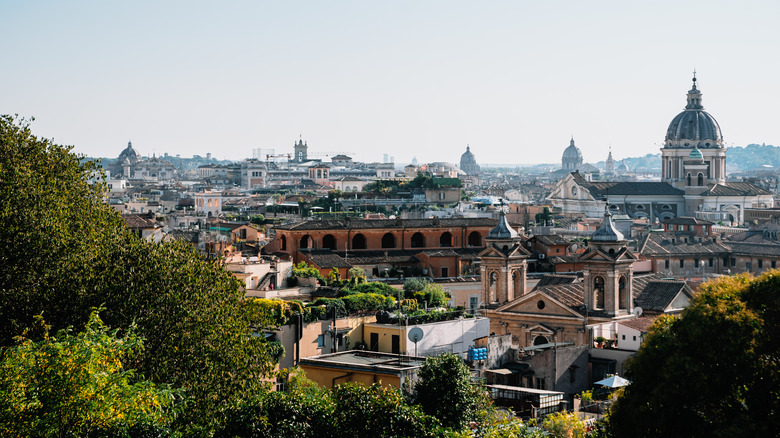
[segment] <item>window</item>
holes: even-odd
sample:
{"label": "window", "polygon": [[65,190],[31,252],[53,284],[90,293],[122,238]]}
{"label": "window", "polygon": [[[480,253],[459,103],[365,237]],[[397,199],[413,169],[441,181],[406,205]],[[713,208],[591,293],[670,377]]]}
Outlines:
{"label": "window", "polygon": [[449,277],[448,267],[442,267],[441,270],[441,276],[444,277]]}
{"label": "window", "polygon": [[395,354],[400,354],[400,339],[399,335],[392,335],[392,341],[391,339],[392,345],[392,353]]}
{"label": "window", "polygon": [[622,340],[626,340],[626,335],[622,335]]}
{"label": "window", "polygon": [[383,235],[381,243],[383,249],[384,248],[395,248],[396,244],[395,243],[395,236],[391,233],[387,233]]}
{"label": "window", "polygon": [[543,300],[539,300],[537,303],[537,308],[540,309],[540,310],[545,308],[545,302]]}
{"label": "window", "polygon": [[476,310],[479,304],[479,297],[477,296],[470,296],[469,299],[469,313],[475,313]]}
{"label": "window", "polygon": [[471,246],[482,246],[482,237],[480,233],[476,231],[474,231],[469,234],[468,241],[468,245]]}
{"label": "window", "polygon": [[360,234],[357,234],[353,237],[352,242],[352,249],[366,249],[366,239],[364,235]]}
{"label": "window", "polygon": [[605,303],[605,282],[603,278],[599,276],[594,278],[594,300],[595,308],[603,309]]}
{"label": "window", "polygon": [[320,348],[324,348],[325,346],[325,337],[323,334],[319,334],[317,338],[317,347]]}
{"label": "window", "polygon": [[633,341],[636,341],[637,340],[636,336],[633,336]]}
{"label": "window", "polygon": [[736,258],[731,258],[731,265],[732,267],[736,267]]}
{"label": "window", "polygon": [[665,269],[669,269],[670,267],[670,260],[666,259],[665,262]]}
{"label": "window", "polygon": [[774,268],[772,269],[776,268],[776,262],[777,261],[773,260],[771,262],[771,268]]}
{"label": "window", "polygon": [[684,268],[685,266],[685,260],[680,258],[679,263],[680,268]]}
{"label": "window", "polygon": [[758,261],[758,268],[761,269],[763,268],[763,261],[764,260],[760,259]]}
{"label": "window", "polygon": [[417,232],[412,235],[411,240],[411,246],[412,248],[416,248],[425,247],[425,238],[422,233]]}
{"label": "window", "polygon": [[714,267],[714,258],[710,258],[709,261],[709,267]]}
{"label": "window", "polygon": [[536,388],[541,390],[545,389],[545,379],[543,378],[536,378]]}
{"label": "window", "polygon": [[745,263],[746,271],[750,272],[752,269],[752,262],[747,262]]}
{"label": "window", "polygon": [[337,248],[336,238],[332,235],[328,234],[323,237],[322,244],[322,248],[327,248],[332,250],[336,250]]}
{"label": "window", "polygon": [[444,232],[440,237],[440,247],[452,247],[453,245],[453,235],[449,232]]}
{"label": "window", "polygon": [[379,347],[379,337],[378,333],[371,333],[370,336],[370,341],[369,350],[372,351],[378,351]]}

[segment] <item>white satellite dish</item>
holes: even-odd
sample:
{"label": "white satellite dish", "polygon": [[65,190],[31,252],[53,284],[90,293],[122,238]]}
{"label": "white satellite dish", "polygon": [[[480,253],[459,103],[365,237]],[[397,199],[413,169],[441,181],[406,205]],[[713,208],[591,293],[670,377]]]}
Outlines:
{"label": "white satellite dish", "polygon": [[642,315],[643,311],[643,309],[642,308],[637,306],[637,307],[634,308],[632,312],[635,317],[639,317]]}
{"label": "white satellite dish", "polygon": [[417,343],[423,338],[424,334],[423,330],[419,327],[414,327],[409,331],[408,336],[409,340],[415,343],[415,356],[417,356]]}

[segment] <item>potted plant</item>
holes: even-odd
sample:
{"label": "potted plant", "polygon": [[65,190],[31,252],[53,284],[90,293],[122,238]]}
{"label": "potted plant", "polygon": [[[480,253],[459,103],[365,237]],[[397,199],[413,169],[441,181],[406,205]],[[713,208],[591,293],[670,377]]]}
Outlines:
{"label": "potted plant", "polygon": [[603,348],[604,343],[606,340],[604,337],[600,336],[599,336],[595,338],[596,346],[599,348]]}
{"label": "potted plant", "polygon": [[615,341],[610,339],[605,341],[605,348],[613,348]]}

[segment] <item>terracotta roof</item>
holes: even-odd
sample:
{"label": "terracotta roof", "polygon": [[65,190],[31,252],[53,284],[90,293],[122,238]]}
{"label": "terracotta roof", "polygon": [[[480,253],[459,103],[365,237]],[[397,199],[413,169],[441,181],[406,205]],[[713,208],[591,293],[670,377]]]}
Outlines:
{"label": "terracotta roof", "polygon": [[348,262],[338,255],[330,251],[325,251],[319,250],[317,251],[305,252],[307,260],[324,269],[333,268],[351,268],[353,265]]}
{"label": "terracotta roof", "polygon": [[540,279],[535,288],[536,289],[547,286],[565,284],[570,284],[575,282],[578,278],[574,275],[567,275],[545,274]]}
{"label": "terracotta roof", "polygon": [[670,306],[678,295],[686,289],[686,285],[684,281],[670,280],[656,280],[648,282],[646,286],[637,294],[635,290],[635,297],[634,301],[635,305],[640,307],[646,311],[651,311],[662,312]]}
{"label": "terracotta roof", "polygon": [[649,329],[653,322],[650,318],[644,317],[633,319],[619,322],[619,324],[626,327],[634,329],[643,333],[647,333]]}
{"label": "terracotta roof", "polygon": [[160,226],[156,220],[143,217],[142,215],[134,214],[123,214],[122,217],[125,221],[128,227],[132,229],[136,229],[159,228]]}
{"label": "terracotta roof", "polygon": [[676,218],[668,219],[661,222],[665,224],[686,225],[713,225],[716,223],[709,221],[700,219],[693,217],[680,217]]}
{"label": "terracotta roof", "polygon": [[570,284],[563,284],[538,287],[534,290],[541,292],[561,302],[584,315],[584,289],[582,283],[574,283]]}
{"label": "terracotta roof", "polygon": [[725,255],[729,253],[730,249],[722,243],[714,242],[712,238],[706,237],[702,238],[700,243],[698,238],[689,233],[671,232],[652,232],[647,234],[640,245],[640,254],[659,257],[670,256],[700,255],[704,257],[712,257]]}
{"label": "terracotta roof", "polygon": [[434,228],[475,227],[494,227],[497,222],[495,219],[483,218],[451,218],[437,219],[431,218],[429,219],[370,219],[328,220],[312,220],[277,226],[276,229],[287,230],[313,230],[346,229],[418,228],[427,229]]}
{"label": "terracotta roof", "polygon": [[770,195],[773,193],[749,183],[739,182],[728,182],[721,184],[715,184],[709,187],[708,189],[701,193],[701,196],[745,196],[766,195]]}

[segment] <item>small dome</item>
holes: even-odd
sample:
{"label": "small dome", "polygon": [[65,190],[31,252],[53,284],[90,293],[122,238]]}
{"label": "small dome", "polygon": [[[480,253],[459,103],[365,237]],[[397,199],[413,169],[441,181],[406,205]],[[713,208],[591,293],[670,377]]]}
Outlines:
{"label": "small dome", "polygon": [[596,242],[619,242],[625,240],[625,239],[622,233],[616,229],[612,220],[612,216],[609,210],[609,205],[607,205],[605,210],[604,219],[599,229],[591,236],[591,241]]}
{"label": "small dome", "polygon": [[513,239],[518,237],[517,231],[513,229],[507,220],[504,212],[502,208],[499,220],[497,224],[488,234],[487,239]]}
{"label": "small dome", "polygon": [[476,161],[474,154],[470,150],[470,148],[467,144],[467,150],[461,155],[460,162],[460,169],[470,175],[478,174],[480,172],[480,168]]}
{"label": "small dome", "polygon": [[694,147],[691,151],[688,158],[698,160],[703,160],[703,155],[701,151],[698,148]]}

